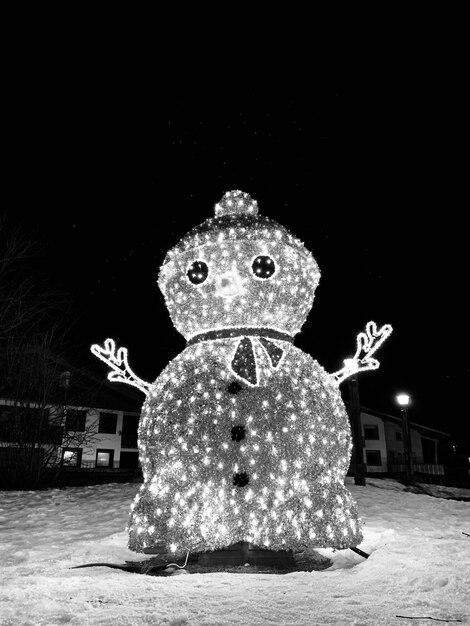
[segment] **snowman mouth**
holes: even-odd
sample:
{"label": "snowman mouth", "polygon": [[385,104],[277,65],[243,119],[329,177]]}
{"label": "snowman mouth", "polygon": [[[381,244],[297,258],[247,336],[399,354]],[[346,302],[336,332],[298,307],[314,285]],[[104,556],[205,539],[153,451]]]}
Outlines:
{"label": "snowman mouth", "polygon": [[229,286],[227,287],[223,287],[219,288],[218,293],[221,297],[226,298],[233,298],[239,295],[241,295],[242,292],[235,286]]}

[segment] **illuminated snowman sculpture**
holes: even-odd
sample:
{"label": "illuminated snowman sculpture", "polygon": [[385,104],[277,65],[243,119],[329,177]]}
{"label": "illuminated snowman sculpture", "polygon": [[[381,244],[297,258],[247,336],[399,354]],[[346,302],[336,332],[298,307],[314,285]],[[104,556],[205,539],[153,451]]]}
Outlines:
{"label": "illuminated snowman sculpture", "polygon": [[187,348],[168,365],[152,385],[140,380],[128,366],[126,348],[117,348],[110,338],[102,346],[92,345],[92,352],[111,367],[110,380],[132,383],[146,394],[139,427],[139,448],[144,481],[132,507],[129,524],[129,548],[137,552],[159,549],[163,552],[209,551],[243,541],[276,550],[322,547],[344,548],[356,546],[363,540],[355,503],[343,484],[352,451],[348,417],[339,392],[339,382],[357,371],[378,368],[378,362],[370,356],[391,332],[389,324],[378,329],[372,321],[358,337],[356,353],[341,371],[329,375],[314,359],[292,344],[311,308],[321,273],[311,253],[283,226],[258,214],[257,202],[241,191],[230,191],[215,207],[215,217],[194,228],[169,252],[161,268],[158,282],[175,326],[187,340]]}

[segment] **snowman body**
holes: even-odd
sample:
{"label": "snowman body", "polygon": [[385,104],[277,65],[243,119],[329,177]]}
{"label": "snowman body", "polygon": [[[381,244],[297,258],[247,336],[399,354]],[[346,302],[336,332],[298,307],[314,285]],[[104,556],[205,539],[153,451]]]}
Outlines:
{"label": "snowman body", "polygon": [[349,464],[350,444],[349,423],[337,385],[316,361],[289,342],[270,339],[283,353],[275,368],[258,338],[253,334],[250,338],[256,361],[257,385],[249,384],[234,373],[231,364],[241,337],[208,340],[189,346],[167,366],[155,382],[143,407],[139,435],[141,461],[145,480],[131,513],[129,547],[139,552],[158,544],[176,552],[210,550],[241,541],[276,549],[293,549],[308,546],[341,548],[359,544],[362,538],[355,505],[343,482]]}
{"label": "snowman body", "polygon": [[167,255],[158,278],[172,322],[189,344],[166,368],[148,390],[139,428],[139,446],[144,482],[134,502],[129,523],[129,547],[137,552],[159,546],[164,551],[211,550],[242,541],[275,549],[292,549],[298,547],[348,547],[357,545],[362,538],[355,505],[343,483],[348,467],[351,448],[349,423],[335,377],[325,372],[315,360],[293,345],[295,335],[299,332],[311,308],[321,273],[310,251],[282,225],[258,214],[256,202],[240,191],[228,192],[216,207],[216,215],[188,233]]}

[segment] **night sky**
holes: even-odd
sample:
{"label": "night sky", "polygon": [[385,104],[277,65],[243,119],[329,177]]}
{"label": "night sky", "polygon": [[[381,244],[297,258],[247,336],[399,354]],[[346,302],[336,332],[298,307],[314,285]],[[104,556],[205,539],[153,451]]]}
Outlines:
{"label": "night sky", "polygon": [[[213,206],[227,190],[242,189],[258,201],[260,212],[283,224],[312,250],[322,273],[312,311],[295,343],[332,372],[341,368],[343,359],[354,354],[356,335],[369,320],[392,324],[394,332],[377,354],[381,369],[359,375],[361,405],[399,415],[393,396],[403,390],[411,395],[410,419],[460,436],[469,436],[468,390],[470,378],[468,328],[468,228],[465,224],[469,193],[464,188],[464,140],[459,129],[464,110],[457,89],[441,93],[434,84],[408,80],[384,87],[351,85],[347,81],[306,88],[277,85],[262,89],[227,84],[225,90],[174,92],[156,84],[141,89],[114,77],[108,80],[86,77],[65,82],[33,72],[14,98],[4,122],[4,161],[0,209],[47,245],[44,258],[35,260],[33,266],[70,294],[74,309],[74,360],[78,366],[90,364],[89,345],[110,336],[129,349],[131,366],[143,379],[154,380],[166,363],[184,349],[185,341],[173,327],[155,281],[165,254],[188,230],[213,215]],[[105,376],[106,366],[97,362],[94,369]]]}

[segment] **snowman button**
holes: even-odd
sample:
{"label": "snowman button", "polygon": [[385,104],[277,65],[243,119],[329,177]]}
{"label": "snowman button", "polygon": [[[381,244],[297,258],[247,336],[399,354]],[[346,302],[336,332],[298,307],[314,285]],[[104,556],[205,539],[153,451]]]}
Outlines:
{"label": "snowman button", "polygon": [[237,381],[230,383],[227,388],[227,391],[232,394],[236,394],[240,392],[243,388],[242,387]]}
{"label": "snowman button", "polygon": [[233,441],[240,441],[244,439],[246,435],[245,427],[241,425],[236,425],[238,426],[233,426],[231,430],[231,437]]}
{"label": "snowman button", "polygon": [[246,486],[249,482],[249,477],[247,473],[246,472],[242,472],[240,473],[235,473],[233,477],[233,484],[238,487],[242,487]]}

